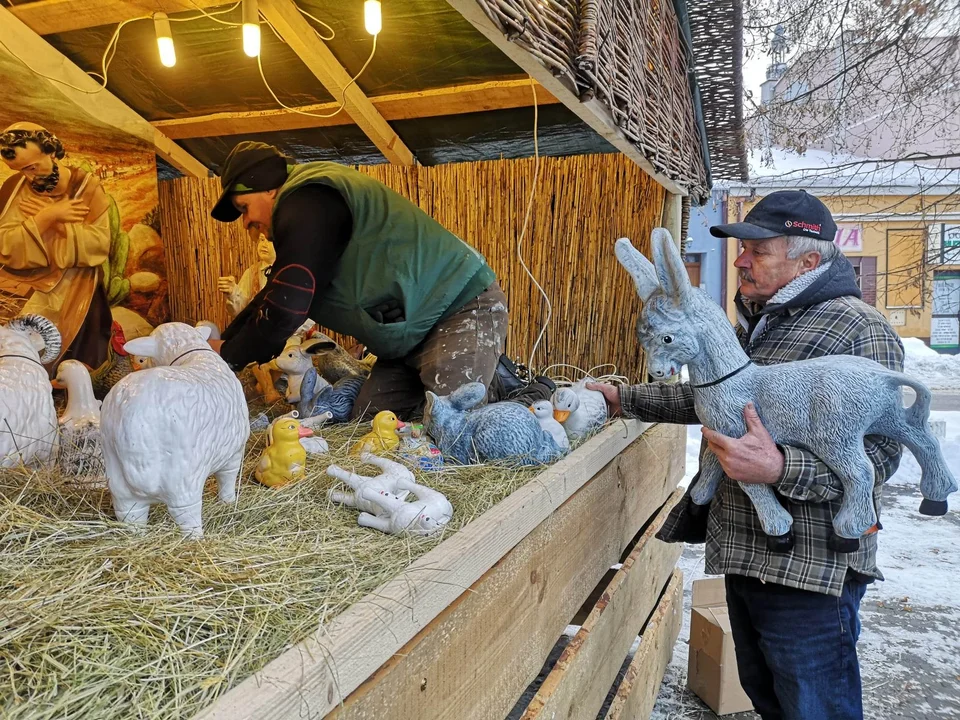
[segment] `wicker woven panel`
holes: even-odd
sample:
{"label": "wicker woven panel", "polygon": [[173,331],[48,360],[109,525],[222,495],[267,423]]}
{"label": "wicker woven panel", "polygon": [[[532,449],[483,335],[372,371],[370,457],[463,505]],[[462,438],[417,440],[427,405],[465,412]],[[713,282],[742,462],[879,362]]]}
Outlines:
{"label": "wicker woven panel", "polygon": [[577,0],[477,0],[478,4],[485,13],[503,32],[507,37],[523,47],[537,58],[556,76],[566,78],[575,83],[574,59],[578,51],[577,45],[579,32],[579,13]]}
{"label": "wicker woven panel", "polygon": [[557,75],[569,76],[572,71],[581,100],[595,98],[608,108],[614,122],[651,163],[655,169],[688,189],[694,201],[700,203],[708,196],[709,187],[694,110],[686,57],[672,0],[558,0],[476,0],[509,39],[526,48]]}
{"label": "wicker woven panel", "polygon": [[[661,221],[665,194],[663,188],[623,154],[615,153],[540,159],[539,174],[533,158],[412,167],[383,164],[358,168],[412,201],[453,232],[484,254],[509,300],[510,317],[507,352],[526,361],[544,324],[548,327],[533,363],[541,369],[554,363],[569,363],[587,370],[602,363],[615,363],[618,371],[635,381],[643,378],[643,359],[634,330],[640,305],[632,280],[615,259],[613,244],[618,237],[630,237],[637,248],[649,255],[649,234]],[[221,191],[219,179],[182,178],[159,183],[161,217],[166,262],[177,271],[169,278],[171,317],[186,323],[208,318],[223,326],[227,321],[223,298],[217,287],[217,277],[228,274],[237,276],[256,259],[255,244],[237,223],[217,223],[208,216]],[[542,297],[521,266],[517,248],[535,175],[534,203],[522,245],[522,256],[552,302],[550,320]]]}
{"label": "wicker woven panel", "polygon": [[695,60],[695,69],[699,85],[705,126],[709,139],[712,177],[744,181],[748,180],[748,172],[744,140],[742,69],[742,13],[741,0],[689,0],[687,7]]}

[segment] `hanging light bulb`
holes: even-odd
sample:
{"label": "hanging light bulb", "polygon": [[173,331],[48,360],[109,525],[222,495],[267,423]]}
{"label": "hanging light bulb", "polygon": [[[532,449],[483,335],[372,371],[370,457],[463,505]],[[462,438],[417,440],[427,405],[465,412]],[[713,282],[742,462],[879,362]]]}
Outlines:
{"label": "hanging light bulb", "polygon": [[170,22],[166,13],[160,12],[156,12],[153,16],[157,41],[161,63],[166,67],[173,67],[176,63],[176,54],[173,41]]}
{"label": "hanging light bulb", "polygon": [[382,26],[381,4],[380,0],[365,0],[364,5],[364,22],[366,31],[370,34],[376,36],[381,32]]}
{"label": "hanging light bulb", "polygon": [[243,0],[242,5],[242,22],[243,48],[246,55],[250,57],[257,57],[260,53],[260,33],[257,0]]}

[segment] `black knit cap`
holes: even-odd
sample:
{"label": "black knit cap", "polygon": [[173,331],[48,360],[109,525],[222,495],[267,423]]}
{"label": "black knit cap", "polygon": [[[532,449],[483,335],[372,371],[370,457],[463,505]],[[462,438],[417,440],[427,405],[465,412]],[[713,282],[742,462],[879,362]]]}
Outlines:
{"label": "black knit cap", "polygon": [[742,240],[759,240],[785,236],[798,236],[809,237],[828,242],[834,242],[837,227],[828,208],[817,198],[803,190],[794,191],[777,191],[763,197],[741,222],[710,227],[711,234],[716,237],[730,237]]}
{"label": "black knit cap", "polygon": [[237,144],[227,157],[222,166],[221,179],[222,193],[211,212],[211,217],[222,222],[233,222],[242,215],[232,203],[232,196],[241,194],[265,191],[280,187],[286,181],[288,160],[275,146],[259,142],[245,141]]}

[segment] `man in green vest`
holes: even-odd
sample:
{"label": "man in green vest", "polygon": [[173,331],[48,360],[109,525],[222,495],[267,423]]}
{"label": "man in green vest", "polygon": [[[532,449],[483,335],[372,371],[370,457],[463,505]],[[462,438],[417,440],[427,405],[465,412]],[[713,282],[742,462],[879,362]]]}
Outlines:
{"label": "man in green vest", "polygon": [[366,417],[386,409],[408,418],[422,410],[425,388],[444,396],[467,382],[480,381],[487,385],[489,401],[516,397],[527,404],[550,396],[553,384],[542,378],[523,389],[503,354],[508,319],[506,298],[485,258],[412,203],[376,180],[332,161],[293,164],[273,146],[255,142],[240,142],[222,165],[222,193],[210,215],[221,223],[242,219],[245,229],[261,231],[273,240],[277,256],[266,285],[223,333],[221,343],[211,343],[236,371],[253,362],[264,364],[279,354],[290,336],[308,319],[362,342],[378,359],[354,406],[354,417]]}

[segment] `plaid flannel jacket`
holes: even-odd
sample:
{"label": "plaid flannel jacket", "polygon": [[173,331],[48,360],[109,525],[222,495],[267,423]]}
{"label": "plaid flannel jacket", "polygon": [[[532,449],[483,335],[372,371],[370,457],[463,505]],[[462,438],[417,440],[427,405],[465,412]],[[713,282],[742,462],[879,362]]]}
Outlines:
{"label": "plaid flannel jacket", "polygon": [[[790,553],[772,553],[766,549],[766,538],[752,504],[737,483],[724,477],[709,510],[706,545],[706,573],[743,575],[796,588],[840,596],[848,568],[865,576],[884,579],[876,563],[877,533],[862,538],[859,552],[848,554],[833,553],[826,543],[842,499],[842,487],[836,475],[813,453],[803,448],[781,446],[785,459],[783,475],[774,487],[782,504],[793,515],[796,546]],[[896,333],[878,311],[853,297],[841,297],[807,307],[787,309],[770,315],[759,336],[750,343],[743,328],[736,328],[742,346],[757,365],[768,365],[829,355],[846,354],[868,357],[895,371],[903,370],[903,347]],[[624,415],[650,422],[696,424],[700,422],[695,413],[692,387],[687,384],[645,384],[620,387]],[[865,449],[876,470],[874,501],[879,519],[882,484],[896,471],[901,458],[901,445],[883,436],[867,436],[864,440]],[[676,528],[684,503],[679,503],[668,518],[659,534],[668,540]]]}

